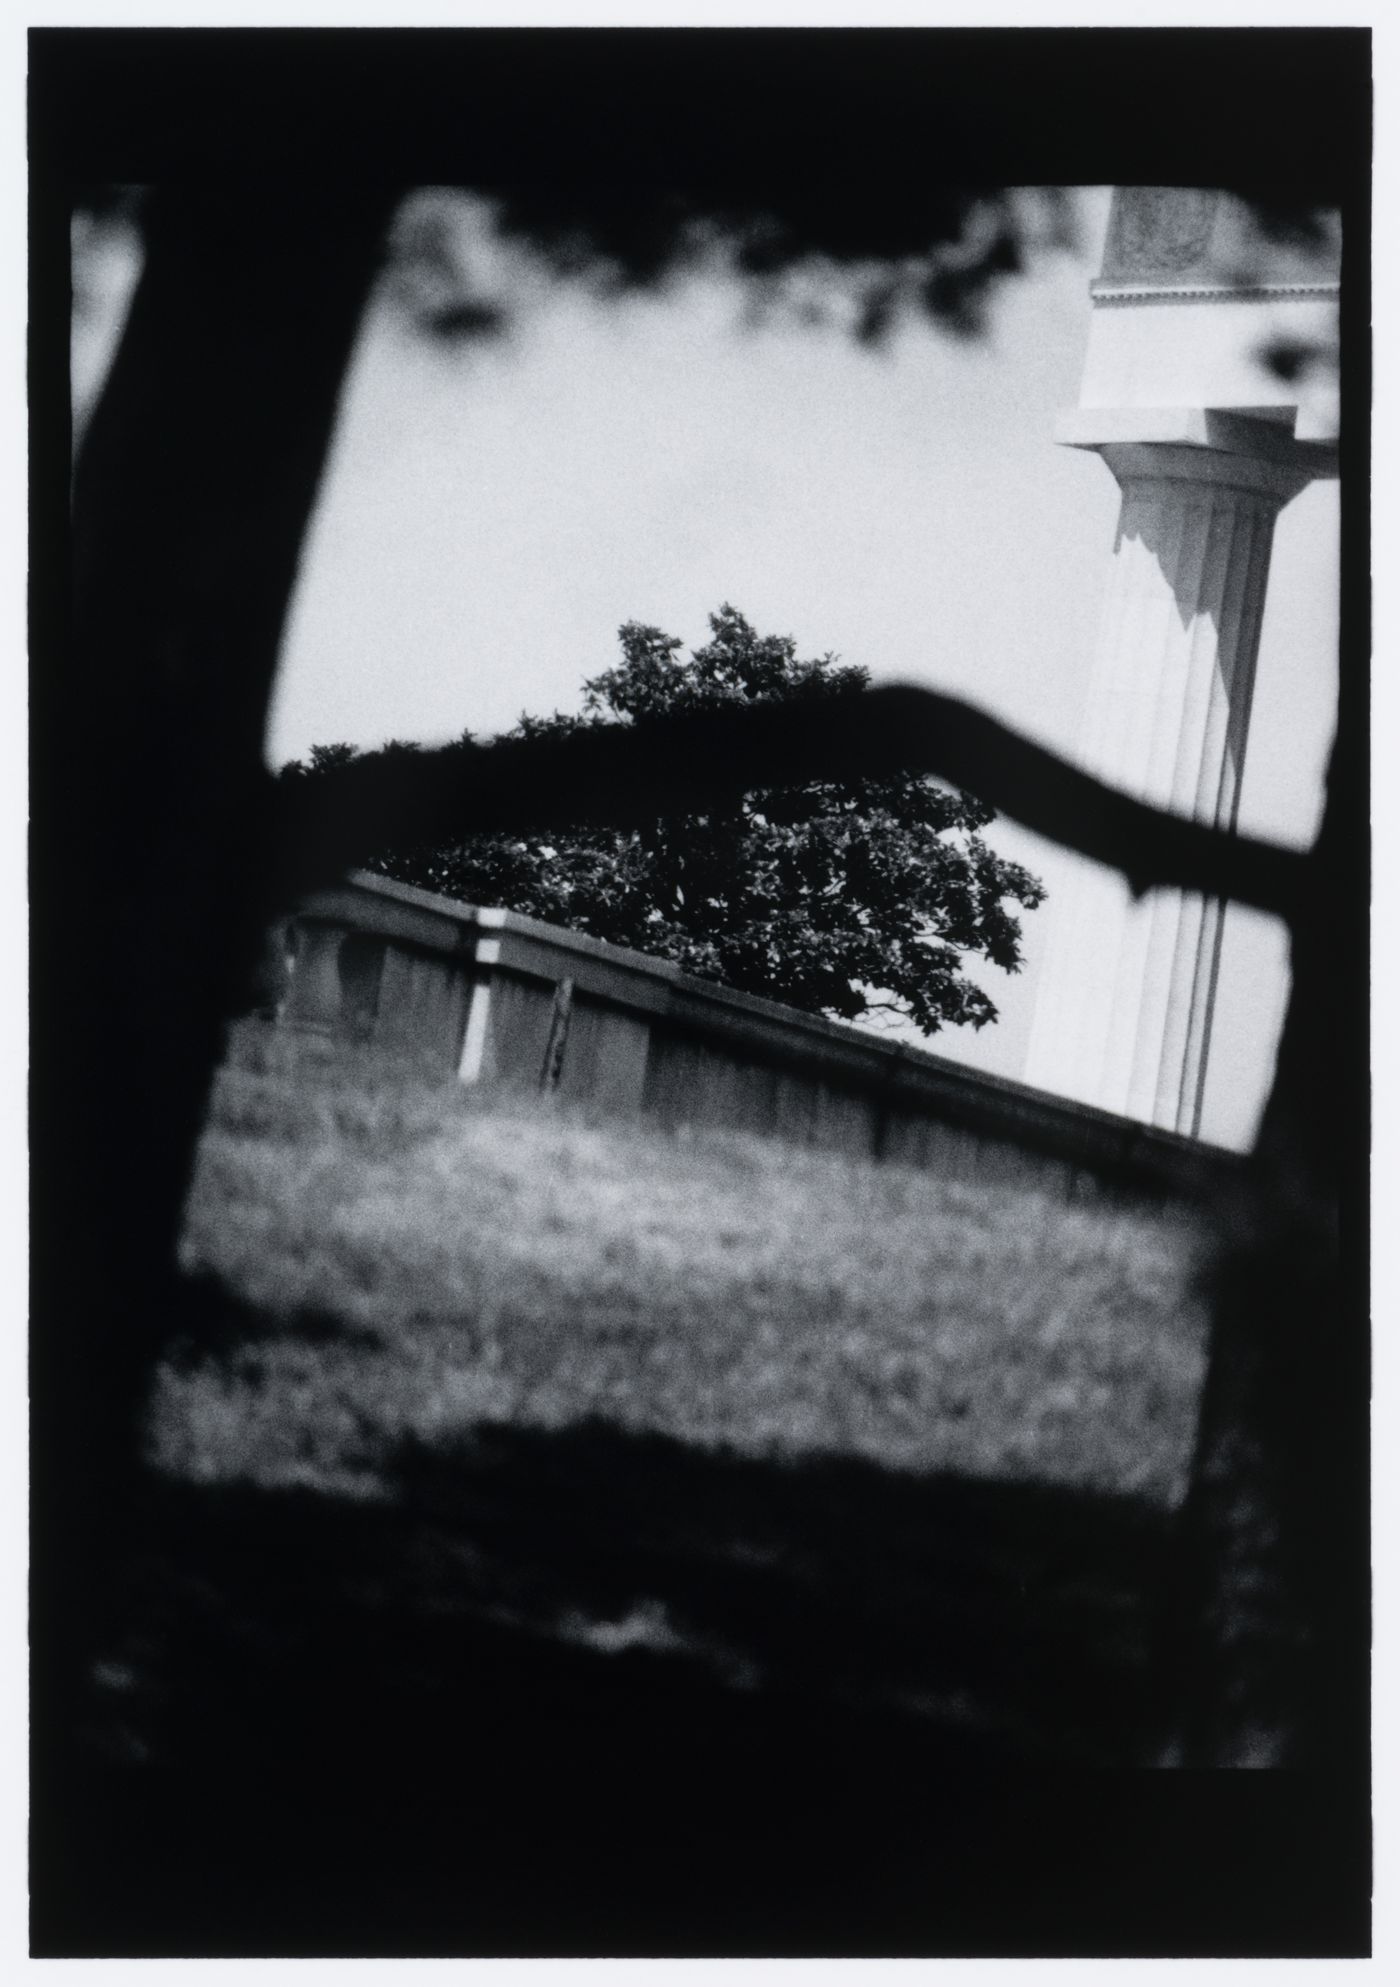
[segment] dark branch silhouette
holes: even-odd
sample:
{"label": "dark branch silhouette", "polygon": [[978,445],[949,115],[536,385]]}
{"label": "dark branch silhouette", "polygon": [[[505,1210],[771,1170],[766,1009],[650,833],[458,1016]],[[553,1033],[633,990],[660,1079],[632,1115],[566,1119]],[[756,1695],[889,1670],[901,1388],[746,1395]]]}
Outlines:
{"label": "dark branch silhouette", "polygon": [[1232,836],[1161,811],[1108,786],[957,699],[915,686],[894,685],[831,701],[685,714],[645,723],[599,725],[566,737],[511,738],[483,746],[463,742],[401,759],[352,761],[331,780],[279,785],[274,812],[284,890],[299,892],[391,845],[441,841],[454,835],[593,823],[624,826],[669,814],[698,813],[760,787],[919,770],[945,779],[1046,837],[1121,870],[1137,891],[1163,885],[1227,898],[1292,919],[1298,912],[1307,864],[1303,855],[1268,843]]}

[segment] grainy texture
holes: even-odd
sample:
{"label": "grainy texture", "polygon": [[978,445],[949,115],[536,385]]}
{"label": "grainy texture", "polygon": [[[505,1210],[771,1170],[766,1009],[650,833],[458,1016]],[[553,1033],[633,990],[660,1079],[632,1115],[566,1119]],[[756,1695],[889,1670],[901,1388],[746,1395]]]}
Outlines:
{"label": "grainy texture", "polygon": [[597,1416],[623,1429],[756,1456],[850,1455],[902,1471],[954,1471],[1176,1502],[1184,1486],[1203,1362],[1204,1314],[1193,1289],[1200,1240],[1184,1221],[1060,1204],[1029,1188],[951,1185],[910,1169],[868,1165],[743,1137],[592,1125],[541,1107],[483,1105],[341,1052],[310,1060],[294,1043],[254,1038],[220,1079],[188,1214],[186,1266],[223,1277],[244,1300],[285,1321],[315,1315],[359,1328],[357,1337],[274,1332],[238,1360],[183,1358],[162,1373],[156,1428],[160,1459],[199,1480],[302,1481],[370,1496],[386,1490],[380,1462],[405,1436],[437,1440],[491,1421],[549,1430]]}
{"label": "grainy texture", "polygon": [[[53,1804],[57,1882],[40,1901],[44,1941],[70,1951],[149,1954],[859,1955],[1008,1949],[1005,1893],[1017,1870],[1035,1878],[1018,1951],[1063,1951],[1061,1862],[1092,1890],[1097,1942],[1125,1950],[1119,1900],[1164,1886],[1114,1817],[1123,1782],[1179,1776],[1093,1775],[1092,1840],[1067,1835],[1060,1770],[1143,1765],[1161,1754],[1173,1688],[1157,1657],[1201,1365],[1202,1318],[1190,1294],[1197,1241],[1182,1227],[721,1134],[690,1137],[587,1123],[563,1110],[484,1103],[342,1047],[245,1030],[219,1081],[188,1214],[178,1327],[156,1388],[143,1507],[117,1569],[123,1612],[92,1675],[83,1713],[87,1769]],[[1161,1901],[1156,1945],[1171,1950],[1176,1917]]]}

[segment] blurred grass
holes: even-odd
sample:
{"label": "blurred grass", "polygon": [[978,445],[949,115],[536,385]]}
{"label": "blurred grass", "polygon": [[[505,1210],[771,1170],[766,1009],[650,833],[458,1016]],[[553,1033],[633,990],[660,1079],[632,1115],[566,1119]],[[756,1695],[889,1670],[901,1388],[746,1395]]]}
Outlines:
{"label": "blurred grass", "polygon": [[[1052,1922],[1070,1883],[1110,1896],[1155,1861],[1134,1851],[1107,1886],[1055,1801],[1034,1824],[1001,1794],[1005,1771],[1137,1767],[1159,1759],[1173,1704],[1174,1506],[1183,1491],[1202,1372],[1204,1309],[1194,1293],[1201,1242],[1190,1222],[877,1166],[736,1135],[679,1136],[471,1094],[346,1048],[244,1026],[218,1079],[187,1211],[175,1335],[156,1381],[144,1488],[113,1578],[113,1618],[78,1731],[75,1776],[49,1799],[37,1908],[41,1950],[92,1955],[890,1956],[1003,1949],[1006,1895],[1032,1895]],[[1007,1864],[1007,1814],[1020,1812],[1020,1848]],[[1057,1951],[1053,1921],[1025,1950]]]}
{"label": "blurred grass", "polygon": [[1173,1505],[1183,1492],[1203,1363],[1205,1316],[1195,1291],[1201,1243],[1188,1219],[1101,1205],[1068,1206],[1023,1187],[967,1185],[748,1137],[585,1122],[539,1104],[486,1099],[349,1050],[246,1027],[218,1080],[188,1210],[184,1266],[218,1280],[266,1320],[262,1332],[233,1346],[179,1345],[159,1377],[151,1441],[160,1468],[193,1481],[305,1486],[368,1499],[392,1494],[389,1458],[408,1443],[450,1443],[488,1424],[557,1431],[592,1421],[753,1459],[857,1458],[900,1472],[940,1472],[1092,1490]]}

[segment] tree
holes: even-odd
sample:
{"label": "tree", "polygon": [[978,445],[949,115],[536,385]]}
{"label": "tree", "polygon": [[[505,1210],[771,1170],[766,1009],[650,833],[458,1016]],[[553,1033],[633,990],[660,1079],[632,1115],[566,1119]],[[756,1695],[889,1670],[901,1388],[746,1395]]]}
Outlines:
{"label": "tree", "polygon": [[[981,837],[995,813],[980,801],[914,773],[752,792],[729,810],[659,820],[636,832],[589,828],[529,836],[479,835],[445,847],[398,848],[381,853],[369,866],[389,877],[471,902],[497,904],[671,961],[690,972],[803,1009],[851,1020],[873,1012],[905,1015],[929,1035],[950,1021],[980,1027],[997,1018],[994,1002],[962,971],[966,955],[981,955],[1011,973],[1022,963],[1014,906],[1035,907],[1043,888],[1025,869],[998,856]],[[685,659],[680,639],[634,621],[619,630],[622,662],[585,682],[582,713],[520,720],[513,737],[562,736],[585,728],[759,701],[778,702],[858,696],[869,672],[829,656],[803,660],[790,637],[760,636],[740,612],[727,604],[710,617],[711,639]],[[333,778],[350,757],[348,747],[320,747],[283,777]],[[395,741],[380,756],[414,750]]]}

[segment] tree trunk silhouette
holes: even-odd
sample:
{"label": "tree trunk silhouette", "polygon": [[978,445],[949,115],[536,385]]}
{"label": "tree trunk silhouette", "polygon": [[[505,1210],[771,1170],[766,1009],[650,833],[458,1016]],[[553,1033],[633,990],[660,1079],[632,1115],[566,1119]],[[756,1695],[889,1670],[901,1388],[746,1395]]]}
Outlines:
{"label": "tree trunk silhouette", "polygon": [[190,1163],[229,1005],[265,922],[263,730],[282,632],[346,369],[393,199],[243,186],[154,192],[148,199],[145,266],[105,391],[90,423],[73,480],[71,616],[45,704],[64,721],[47,743],[64,770],[58,803],[36,819],[36,851],[67,887],[35,925],[35,977],[48,1002],[51,1052],[37,1073],[33,1111],[37,1181],[32,1371],[34,1527],[47,1537],[33,1618],[36,1733],[41,1743],[72,1736],[101,1615],[108,1552],[136,1479],[142,1402],[155,1357],[181,1299],[173,1264]]}
{"label": "tree trunk silhouette", "polygon": [[1351,1024],[1347,1008],[1365,995],[1364,907],[1358,893],[1364,857],[1364,757],[1344,698],[1322,829],[1308,860],[1308,886],[1292,928],[1293,986],[1273,1084],[1253,1158],[1248,1201],[1231,1224],[1217,1271],[1211,1349],[1183,1530],[1182,1722],[1179,1757],[1184,1765],[1304,1767],[1354,1775],[1365,1770],[1368,1718],[1368,1348],[1360,1214],[1364,1201],[1362,1124],[1351,1113],[1364,1093],[1364,1031]]}

